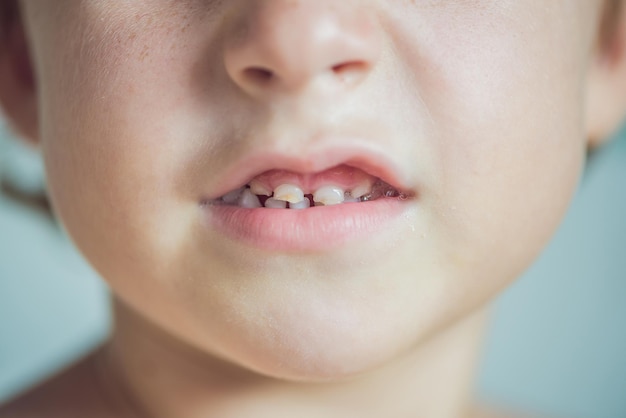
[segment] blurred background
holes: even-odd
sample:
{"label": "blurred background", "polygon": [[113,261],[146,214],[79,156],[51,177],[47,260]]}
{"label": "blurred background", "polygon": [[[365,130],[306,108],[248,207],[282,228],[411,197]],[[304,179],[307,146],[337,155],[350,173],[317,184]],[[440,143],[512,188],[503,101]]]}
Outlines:
{"label": "blurred background", "polygon": [[[489,402],[557,417],[578,418],[626,418],[626,129],[622,129],[609,144],[595,153],[590,161],[572,206],[554,239],[527,273],[497,300],[478,378],[477,396]],[[4,192],[0,194],[0,404],[96,345],[106,337],[110,324],[106,288],[78,254],[62,231],[42,209],[43,202],[35,197],[45,190],[42,164],[37,151],[12,139],[3,125],[0,130],[0,178]]]}

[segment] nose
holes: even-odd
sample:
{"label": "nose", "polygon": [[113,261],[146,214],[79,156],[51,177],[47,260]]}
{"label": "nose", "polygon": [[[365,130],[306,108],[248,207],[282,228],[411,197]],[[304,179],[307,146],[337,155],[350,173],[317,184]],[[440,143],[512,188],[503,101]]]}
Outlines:
{"label": "nose", "polygon": [[366,7],[358,6],[363,0],[256,0],[248,4],[233,22],[225,43],[224,59],[228,75],[240,89],[250,96],[257,98],[273,93],[292,93],[311,86],[321,89],[330,89],[331,93],[351,88],[361,83],[373,69],[381,51],[381,39],[374,16]]}

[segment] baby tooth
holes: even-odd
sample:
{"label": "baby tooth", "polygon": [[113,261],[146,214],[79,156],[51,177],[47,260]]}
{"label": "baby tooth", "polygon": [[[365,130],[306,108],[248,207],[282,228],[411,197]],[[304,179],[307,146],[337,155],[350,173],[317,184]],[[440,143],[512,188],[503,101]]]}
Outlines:
{"label": "baby tooth", "polygon": [[304,194],[302,190],[298,187],[294,185],[288,184],[283,184],[275,188],[273,198],[279,200],[287,202],[291,204],[295,204],[304,201]]}
{"label": "baby tooth", "polygon": [[244,208],[249,208],[249,209],[262,207],[262,206],[257,196],[249,189],[244,189],[240,196],[239,195],[238,205]]}
{"label": "baby tooth", "polygon": [[306,209],[310,207],[310,201],[308,198],[304,198],[301,202],[295,203],[290,203],[289,206],[290,209],[297,209],[295,210],[302,209]]}
{"label": "baby tooth", "polygon": [[287,202],[285,201],[272,198],[270,198],[265,201],[265,206],[266,208],[285,209],[287,206]]}
{"label": "baby tooth", "polygon": [[338,187],[334,186],[324,186],[314,192],[314,202],[323,204],[324,205],[334,205],[338,204],[343,203],[345,199],[344,190]]}
{"label": "baby tooth", "polygon": [[360,200],[362,199],[353,197],[349,194],[346,194],[345,198],[343,203],[356,203],[362,201]]}
{"label": "baby tooth", "polygon": [[351,190],[350,194],[353,198],[357,198],[357,199],[370,193],[371,193],[372,189],[372,185],[369,181],[358,185],[354,188]]}
{"label": "baby tooth", "polygon": [[256,195],[268,196],[272,196],[272,191],[260,182],[258,180],[254,179],[249,184],[251,192]]}
{"label": "baby tooth", "polygon": [[237,203],[239,198],[243,192],[245,188],[241,188],[232,191],[223,196],[222,199],[225,203],[232,204],[233,204]]}

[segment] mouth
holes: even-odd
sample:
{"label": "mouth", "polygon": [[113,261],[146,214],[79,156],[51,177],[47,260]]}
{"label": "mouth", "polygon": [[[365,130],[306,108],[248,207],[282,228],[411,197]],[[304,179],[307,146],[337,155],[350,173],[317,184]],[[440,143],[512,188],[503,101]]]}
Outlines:
{"label": "mouth", "polygon": [[[200,201],[203,212],[207,214],[208,226],[232,240],[264,250],[287,252],[321,252],[335,249],[351,242],[361,242],[376,233],[400,223],[401,214],[407,210],[407,203],[417,198],[415,191],[401,184],[393,166],[364,155],[343,157],[334,151],[333,158],[322,158],[303,160],[288,158],[281,160],[275,156],[248,161],[240,165],[239,178],[231,179],[231,185],[224,185],[225,190]],[[278,168],[269,166],[277,163]]]}
{"label": "mouth", "polygon": [[400,200],[406,200],[413,196],[409,191],[402,191],[379,178],[369,174],[358,168],[345,165],[341,165],[319,173],[310,173],[304,174],[274,169],[256,176],[243,186],[230,191],[216,199],[205,203],[214,205],[233,206],[248,209],[266,208],[277,209],[292,209],[296,210],[309,209],[313,207],[330,206],[351,203],[371,202],[383,198],[396,198]]}

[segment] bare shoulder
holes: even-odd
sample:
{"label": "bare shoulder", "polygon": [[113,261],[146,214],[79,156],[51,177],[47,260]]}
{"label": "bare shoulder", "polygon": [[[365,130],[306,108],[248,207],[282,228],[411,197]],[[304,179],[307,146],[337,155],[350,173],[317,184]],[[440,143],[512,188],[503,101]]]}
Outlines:
{"label": "bare shoulder", "polygon": [[82,418],[86,417],[95,418],[117,418],[121,416],[113,404],[107,401],[97,377],[95,363],[97,352],[79,361],[69,368],[15,399],[4,405],[0,406],[0,418]]}

